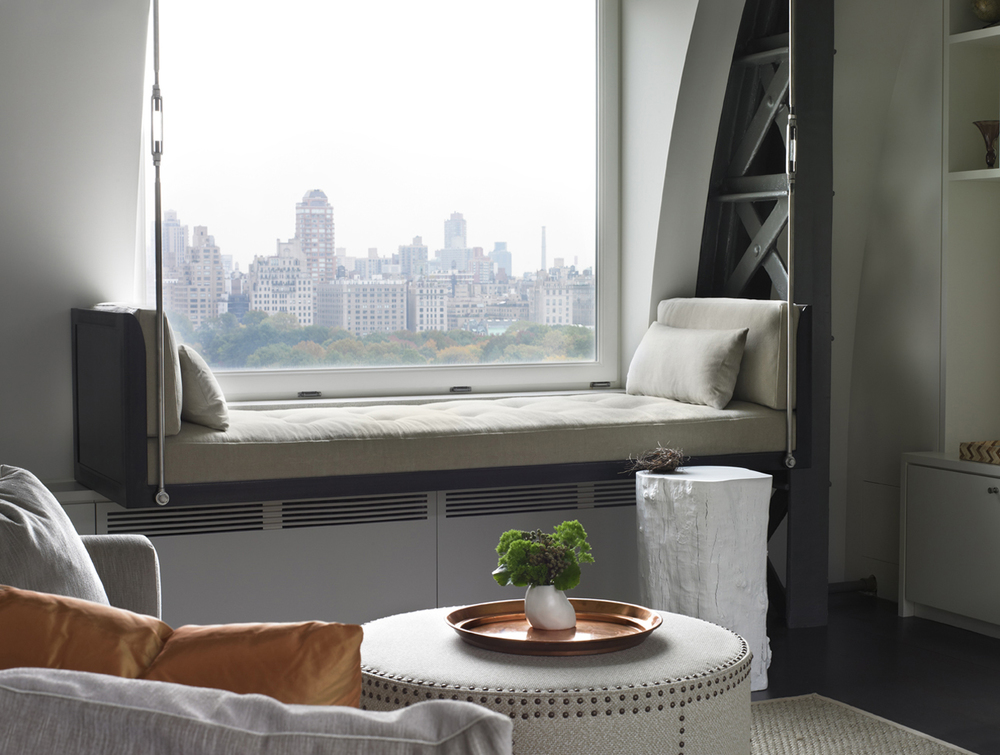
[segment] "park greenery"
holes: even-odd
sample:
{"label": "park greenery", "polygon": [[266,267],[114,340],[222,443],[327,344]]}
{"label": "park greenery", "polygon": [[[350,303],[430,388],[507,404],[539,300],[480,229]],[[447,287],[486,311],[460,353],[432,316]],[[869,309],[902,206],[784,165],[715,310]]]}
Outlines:
{"label": "park greenery", "polygon": [[344,329],[324,326],[301,326],[291,313],[268,314],[260,311],[249,311],[240,319],[229,313],[208,320],[196,329],[184,315],[168,313],[169,320],[180,341],[194,347],[214,370],[251,369],[504,363],[524,363],[554,361],[583,361],[595,359],[594,331],[578,325],[553,326],[528,322],[516,322],[500,334],[487,336],[464,330],[373,332],[359,338]]}
{"label": "park greenery", "polygon": [[581,574],[581,563],[594,563],[586,532],[578,520],[569,520],[557,525],[553,534],[544,533],[540,530],[531,531],[511,530],[504,532],[496,548],[499,557],[497,569],[493,573],[494,579],[502,586],[512,585],[520,587],[550,585],[563,592],[579,585]]}

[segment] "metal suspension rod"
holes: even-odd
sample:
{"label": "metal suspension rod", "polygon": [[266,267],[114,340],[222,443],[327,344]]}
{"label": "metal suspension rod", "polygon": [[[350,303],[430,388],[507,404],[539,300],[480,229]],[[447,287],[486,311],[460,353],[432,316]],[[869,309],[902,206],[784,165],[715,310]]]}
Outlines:
{"label": "metal suspension rod", "polygon": [[163,306],[162,229],[160,165],[163,148],[163,105],[159,85],[159,25],[158,0],[153,0],[153,55],[154,77],[151,101],[151,147],[154,169],[154,219],[156,321],[157,415],[158,489],[155,498],[156,503],[162,506],[169,502],[169,495],[165,489],[164,453],[165,437],[165,359],[164,355],[165,327],[165,318]]}
{"label": "metal suspension rod", "polygon": [[795,189],[797,130],[795,103],[795,0],[789,0],[789,52],[788,119],[786,127],[786,172],[788,184],[787,264],[786,349],[786,449],[785,466],[790,469],[796,465],[793,449],[794,416],[793,412],[795,352],[794,311],[795,203]]}

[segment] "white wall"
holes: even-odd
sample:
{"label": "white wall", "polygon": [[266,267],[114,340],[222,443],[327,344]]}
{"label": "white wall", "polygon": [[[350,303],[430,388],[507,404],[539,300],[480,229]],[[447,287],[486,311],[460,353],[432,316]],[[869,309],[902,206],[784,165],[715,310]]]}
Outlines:
{"label": "white wall", "polygon": [[941,74],[942,16],[940,0],[838,0],[836,7],[836,43],[834,105],[834,205],[832,307],[832,376],[830,577],[833,582],[876,574],[882,598],[897,598],[899,458],[903,451],[936,449],[940,430],[941,298]]}
{"label": "white wall", "polygon": [[632,354],[655,315],[656,304],[665,297],[694,296],[706,200],[716,140],[716,127],[705,128],[705,124],[717,124],[723,102],[736,38],[744,4],[743,0],[623,0],[622,7],[622,329],[621,344],[623,369],[627,369]]}
{"label": "white wall", "polygon": [[70,308],[130,298],[132,292],[140,121],[143,106],[142,78],[149,0],[95,0],[71,3],[60,0],[4,0],[0,5],[0,321],[0,463],[27,467],[44,479],[72,478],[72,399],[70,369]]}

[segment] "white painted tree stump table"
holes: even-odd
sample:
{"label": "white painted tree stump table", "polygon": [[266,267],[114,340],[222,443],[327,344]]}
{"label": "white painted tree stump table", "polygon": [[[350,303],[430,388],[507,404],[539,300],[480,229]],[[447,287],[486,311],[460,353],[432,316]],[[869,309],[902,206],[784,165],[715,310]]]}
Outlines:
{"label": "white painted tree stump table", "polygon": [[487,650],[465,643],[445,620],[453,608],[439,608],[392,616],[365,624],[362,647],[362,709],[390,711],[432,698],[470,701],[500,712],[513,719],[513,755],[750,755],[750,653],[746,642],[732,631],[691,617],[662,613],[663,623],[639,645],[609,653],[573,656],[528,656]]}
{"label": "white painted tree stump table", "polygon": [[766,689],[771,655],[766,629],[767,597],[766,577],[768,516],[772,476],[736,467],[692,466],[670,474],[636,473],[636,485],[640,602],[647,607],[701,618],[732,630],[746,640],[754,656],[751,671],[751,690]]}

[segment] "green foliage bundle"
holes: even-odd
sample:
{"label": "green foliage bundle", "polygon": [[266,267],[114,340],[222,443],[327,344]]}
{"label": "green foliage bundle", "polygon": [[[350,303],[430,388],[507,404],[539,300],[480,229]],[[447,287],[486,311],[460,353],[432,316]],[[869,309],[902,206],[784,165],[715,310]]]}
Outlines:
{"label": "green foliage bundle", "polygon": [[494,579],[501,585],[530,586],[552,585],[558,590],[567,590],[576,587],[580,581],[582,563],[594,563],[584,527],[576,520],[569,520],[555,527],[554,534],[547,534],[538,530],[532,531],[510,530],[502,534],[496,550],[499,556],[498,568],[493,572]]}

